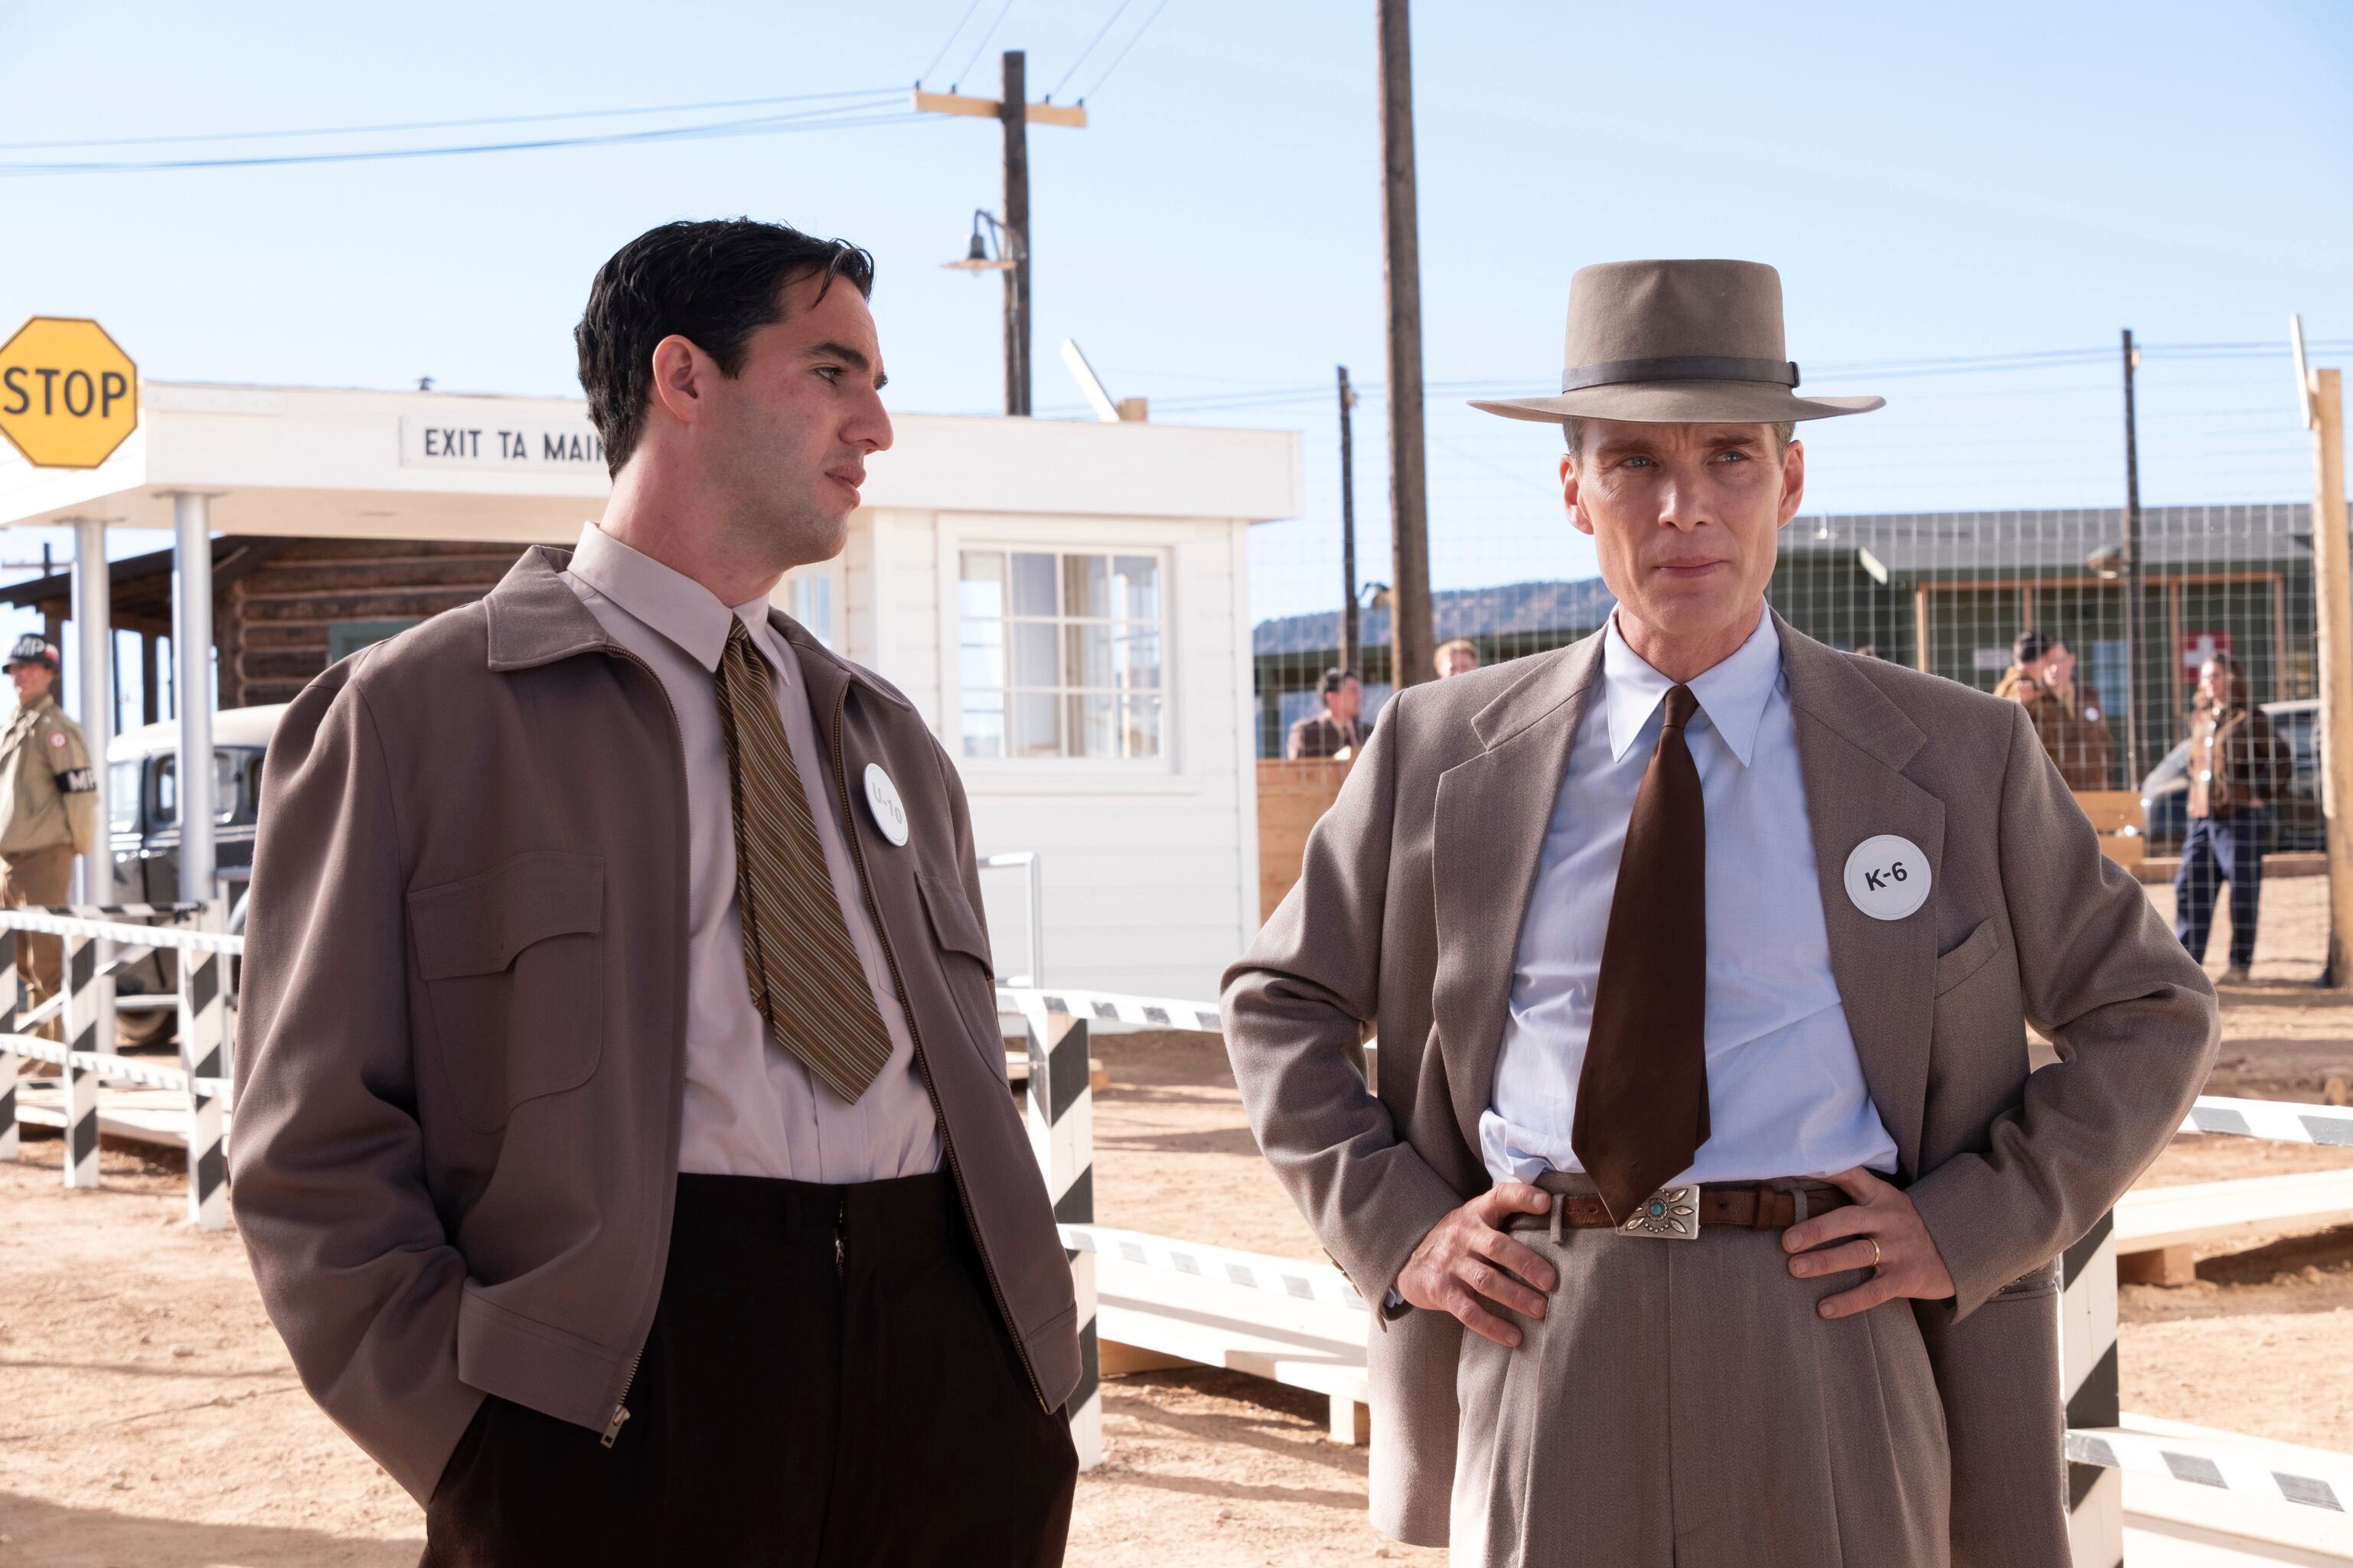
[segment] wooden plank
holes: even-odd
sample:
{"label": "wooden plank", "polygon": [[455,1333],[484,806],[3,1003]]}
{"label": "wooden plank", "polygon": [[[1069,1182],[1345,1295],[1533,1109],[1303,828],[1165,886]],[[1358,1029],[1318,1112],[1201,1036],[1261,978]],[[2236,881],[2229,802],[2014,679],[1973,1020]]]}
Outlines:
{"label": "wooden plank", "polygon": [[2117,1278],[2119,1284],[2148,1284],[2177,1288],[2193,1283],[2196,1278],[2194,1254],[2189,1246],[2174,1246],[2153,1250],[2117,1254]]}
{"label": "wooden plank", "polygon": [[2139,795],[2134,791],[2075,791],[2073,797],[2098,833],[2105,835],[2117,833],[2128,826],[2137,830],[2142,827],[2142,809]]}
{"label": "wooden plank", "polygon": [[1336,797],[1348,774],[1349,762],[1328,760],[1261,760],[1257,765],[1261,920],[1268,918],[1299,878],[1308,835]]}
{"label": "wooden plank", "polygon": [[2103,852],[2109,859],[2128,869],[2138,867],[2145,858],[2146,841],[2141,836],[2102,833],[2097,840]]}
{"label": "wooden plank", "polygon": [[[997,120],[1002,119],[1001,100],[954,94],[929,92],[917,88],[913,94],[913,108],[915,112],[928,112]],[[1027,123],[1085,128],[1088,122],[1083,104],[1065,106],[1040,103],[1026,104],[1024,117]]]}
{"label": "wooden plank", "polygon": [[2211,1240],[2294,1227],[2316,1231],[2353,1221],[2353,1168],[2133,1190],[2119,1201],[2115,1211],[2116,1248],[2120,1257]]}
{"label": "wooden plank", "polygon": [[1099,1338],[1099,1369],[1102,1375],[1112,1376],[1185,1368],[1197,1364],[1177,1357]]}

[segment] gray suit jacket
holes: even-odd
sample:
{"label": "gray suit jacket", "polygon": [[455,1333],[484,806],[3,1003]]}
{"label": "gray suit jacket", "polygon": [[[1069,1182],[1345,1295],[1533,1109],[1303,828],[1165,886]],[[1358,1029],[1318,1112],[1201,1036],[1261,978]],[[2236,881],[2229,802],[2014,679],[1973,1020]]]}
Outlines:
{"label": "gray suit jacket", "polygon": [[[1951,1301],[1914,1303],[1935,1366],[1951,1448],[1955,1563],[2064,1563],[2063,1468],[2052,1259],[2088,1230],[2163,1147],[2204,1081],[2218,1041],[2214,994],[2129,876],[2106,859],[2020,707],[1933,676],[1830,650],[1775,618],[1793,706],[1834,971],[1866,1080],[1898,1149],[1905,1183],[1958,1288]],[[1519,931],[1556,792],[1601,658],[1599,635],[1566,648],[1398,693],[1307,848],[1302,879],[1226,980],[1224,1021],[1237,1079],[1262,1149],[1319,1237],[1369,1300],[1379,1300],[1431,1226],[1491,1184],[1475,1151],[1506,1011]],[[1414,1310],[1373,1335],[1372,1514],[1378,1528],[1412,1542],[1443,1543],[1456,1439],[1457,1321]],[[1932,863],[1932,895],[1918,913],[1894,922],[1866,917],[1843,893],[1842,866],[1856,843],[1879,833],[1909,838]],[[2057,1043],[2062,1062],[2030,1075],[2023,1026],[2030,1020]],[[1377,1083],[1366,1084],[1360,1045],[1378,1024]]]}

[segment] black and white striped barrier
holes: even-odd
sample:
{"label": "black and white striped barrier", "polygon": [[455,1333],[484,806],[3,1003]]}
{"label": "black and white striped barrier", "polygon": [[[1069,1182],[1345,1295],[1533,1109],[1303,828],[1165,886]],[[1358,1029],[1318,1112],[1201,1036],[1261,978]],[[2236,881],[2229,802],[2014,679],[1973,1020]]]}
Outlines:
{"label": "black and white striped barrier", "polygon": [[69,1053],[63,1073],[65,1121],[64,1185],[69,1189],[95,1189],[100,1184],[98,1078],[90,1068],[74,1058],[93,1057],[100,1049],[100,1026],[102,1019],[106,1026],[105,1046],[112,1046],[112,973],[99,973],[99,939],[78,931],[65,933],[63,987],[66,998],[65,1017]]}
{"label": "black and white striped barrier", "polygon": [[2067,1433],[2067,1453],[2073,1468],[2097,1468],[2101,1474],[2116,1476],[2126,1470],[2147,1473],[2175,1480],[2340,1512],[2353,1511],[2353,1459],[2319,1454],[2297,1462],[2299,1468],[2283,1469],[2263,1455],[2224,1443],[2122,1428]]}
{"label": "black and white striped barrier", "polygon": [[[221,961],[242,951],[242,939],[220,933],[222,905],[72,905],[0,910],[0,956],[7,970],[0,984],[0,1157],[17,1153],[16,1087],[19,1058],[52,1062],[62,1068],[65,1134],[64,1183],[69,1189],[99,1186],[99,1085],[103,1081],[175,1090],[187,1096],[190,1219],[207,1228],[226,1228],[227,1008]],[[112,1054],[115,977],[121,968],[155,949],[178,950],[181,1064],[174,1069]],[[13,963],[16,944],[28,932],[58,935],[64,942],[63,984],[54,1004],[26,1010]],[[21,1033],[61,1009],[67,1042],[60,1046]],[[186,929],[191,921],[214,929]]]}
{"label": "black and white striped barrier", "polygon": [[20,1000],[20,984],[15,963],[16,934],[13,929],[0,925],[0,1160],[14,1162],[20,1157],[17,1114],[17,1089],[22,1066],[13,1040],[19,1029],[17,1020]]}
{"label": "black and white striped barrier", "polygon": [[1060,1228],[1066,1250],[1085,1252],[1228,1286],[1358,1312],[1368,1311],[1366,1302],[1342,1272],[1334,1267],[1177,1240],[1155,1235],[1100,1226],[1065,1223]]}
{"label": "black and white striped barrier", "polygon": [[[180,1061],[185,1077],[188,1113],[186,1145],[189,1220],[204,1229],[224,1230],[228,1225],[225,1136],[227,1095],[218,1085],[228,1076],[227,1058],[227,1003],[225,984],[227,959],[214,952],[191,949],[179,952],[177,965]],[[216,906],[206,918],[218,918]]]}
{"label": "black and white striped barrier", "polygon": [[2179,1132],[2256,1138],[2270,1141],[2353,1147],[2353,1108],[2304,1104],[2224,1097],[2200,1097],[2179,1129]]}
{"label": "black and white striped barrier", "polygon": [[[2062,1385],[2065,1399],[2065,1424],[2068,1428],[2115,1428],[2120,1420],[2116,1259],[2113,1214],[2104,1214],[2092,1230],[2062,1256],[2058,1307]],[[2071,1459],[2067,1469],[2070,1552],[2075,1568],[2113,1568],[2123,1561],[2124,1500],[2122,1477],[2115,1468]]]}
{"label": "black and white striped barrier", "polygon": [[[1087,1019],[1053,1005],[1042,992],[999,990],[1000,1007],[1009,1003],[1024,1018],[1028,1041],[1027,1129],[1058,1223],[1086,1226],[1094,1219],[1092,1179],[1092,1110]],[[1082,1469],[1100,1465],[1103,1453],[1097,1297],[1092,1253],[1065,1247],[1073,1279],[1082,1363],[1080,1381],[1066,1405],[1066,1415]]]}
{"label": "black and white striped barrier", "polygon": [[1086,991],[999,988],[998,994],[1000,1011],[1021,1012],[1024,998],[1038,997],[1048,1013],[1082,1019],[1192,1031],[1219,1032],[1222,1027],[1217,1005]]}

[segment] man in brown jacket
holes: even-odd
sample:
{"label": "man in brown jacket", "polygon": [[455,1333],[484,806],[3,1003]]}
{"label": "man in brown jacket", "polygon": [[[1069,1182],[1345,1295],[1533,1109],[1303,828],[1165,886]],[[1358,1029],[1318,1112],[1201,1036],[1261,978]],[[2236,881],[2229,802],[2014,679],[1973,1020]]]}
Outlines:
{"label": "man in brown jacket", "polygon": [[427,1508],[426,1564],[1059,1563],[1076,1468],[1061,1406],[1082,1381],[1071,1276],[1007,1081],[969,819],[953,767],[907,700],[768,606],[785,571],[839,551],[869,456],[891,445],[864,251],[745,220],[664,226],[629,243],[600,270],[577,333],[583,383],[616,479],[610,503],[574,552],[532,550],[490,596],[334,666],[290,707],[269,751],[249,910],[232,1194],[266,1306],[320,1405]]}
{"label": "man in brown jacket", "polygon": [[[1765,609],[1778,531],[1800,505],[1806,459],[1788,422],[1869,410],[1878,399],[1796,397],[1771,268],[1701,260],[1588,267],[1573,280],[1563,395],[1480,406],[1567,426],[1561,480],[1571,525],[1591,535],[1617,609],[1604,632],[1565,649],[1398,693],[1308,848],[1302,879],[1226,982],[1229,1047],[1260,1144],[1324,1244],[1374,1304],[1372,1510],[1379,1529],[1476,1563],[1698,1568],[2062,1567],[2067,1558],[2053,1258],[2090,1228],[2168,1138],[2203,1079],[2217,1037],[2212,992],[2086,827],[2019,708],[1928,675],[1824,648]],[[2058,1042],[2061,1063],[2028,1075],[2025,1022]]]}
{"label": "man in brown jacket", "polygon": [[2076,659],[2066,641],[2042,630],[2021,633],[2013,644],[2013,669],[2022,681],[2031,681],[2033,690],[2021,698],[2039,737],[2071,791],[2104,791],[2116,787],[2113,773],[2114,742],[2097,690],[2074,678]]}

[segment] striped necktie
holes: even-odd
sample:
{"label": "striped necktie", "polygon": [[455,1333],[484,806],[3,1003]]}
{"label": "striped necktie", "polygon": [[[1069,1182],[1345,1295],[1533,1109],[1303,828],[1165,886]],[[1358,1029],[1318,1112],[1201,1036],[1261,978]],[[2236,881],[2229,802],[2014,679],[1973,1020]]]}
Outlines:
{"label": "striped necktie", "polygon": [[847,1101],[855,1103],[889,1059],[892,1047],[867,977],[852,946],[799,773],[775,701],[770,668],[740,619],[733,618],[716,677],[717,706],[728,765],[738,875],[738,903],[746,974],[754,1005],[775,1040]]}

